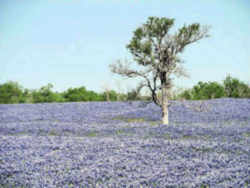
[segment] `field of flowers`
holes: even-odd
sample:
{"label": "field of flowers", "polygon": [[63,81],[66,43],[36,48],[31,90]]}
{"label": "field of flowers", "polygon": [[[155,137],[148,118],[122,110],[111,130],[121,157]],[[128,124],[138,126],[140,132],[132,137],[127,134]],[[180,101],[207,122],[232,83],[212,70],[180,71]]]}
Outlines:
{"label": "field of flowers", "polygon": [[250,99],[229,99],[225,98],[206,101],[171,101],[170,114],[170,125],[166,126],[160,124],[161,114],[161,109],[152,103],[138,102],[96,102],[74,103],[26,104],[0,105],[0,187],[35,187],[39,188],[68,187],[204,187],[250,187]]}

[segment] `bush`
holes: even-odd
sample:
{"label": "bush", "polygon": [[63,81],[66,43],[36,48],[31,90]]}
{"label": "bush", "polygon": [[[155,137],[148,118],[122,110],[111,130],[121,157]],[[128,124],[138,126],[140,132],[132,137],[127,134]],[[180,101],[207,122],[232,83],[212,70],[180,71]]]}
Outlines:
{"label": "bush", "polygon": [[250,89],[249,85],[243,82],[236,78],[232,78],[229,74],[223,81],[223,85],[217,82],[200,82],[191,89],[187,89],[181,92],[177,97],[177,99],[183,98],[189,100],[198,100],[209,99],[225,97],[234,98],[249,98],[250,96]]}
{"label": "bush", "polygon": [[55,92],[52,91],[53,86],[52,84],[48,84],[48,85],[42,87],[38,90],[34,90],[31,92],[32,98],[32,102],[35,103],[43,103],[48,102],[46,103],[57,102],[63,102],[65,101],[63,97],[59,93]]}
{"label": "bush", "polygon": [[0,103],[10,104],[17,103],[21,103],[25,102],[24,95],[23,96],[23,91],[22,87],[16,82],[12,82],[10,81],[4,84],[0,85]]}
{"label": "bush", "polygon": [[[77,88],[70,88],[63,93],[53,92],[52,90],[53,86],[52,84],[48,84],[42,87],[38,90],[32,90],[24,89],[16,82],[12,82],[10,81],[0,85],[0,103],[10,104],[15,103],[32,103],[55,102],[67,102],[90,101],[106,101],[129,100],[151,100],[151,96],[141,96],[138,88],[132,90],[125,94],[118,93],[113,90],[108,90],[102,93],[96,93],[96,92],[87,90],[84,86]],[[217,82],[198,82],[193,88],[189,89],[183,89],[176,91],[170,91],[169,99],[173,100],[177,99],[198,100],[210,99],[223,97],[244,98],[250,98],[250,86],[236,78],[232,78],[229,74],[221,84]]]}
{"label": "bush", "polygon": [[245,98],[250,97],[250,87],[245,83],[241,81],[236,78],[232,78],[229,74],[224,81],[223,80],[226,95],[227,97],[240,98]]}
{"label": "bush", "polygon": [[177,100],[179,98],[188,100],[192,100],[193,99],[192,94],[190,89],[188,89],[184,91],[178,96],[177,95]]}
{"label": "bush", "polygon": [[198,82],[198,84],[194,86],[191,92],[192,94],[192,99],[197,100],[203,99],[207,99],[220,98],[225,96],[224,93],[224,89],[223,85],[220,84],[216,82]]}
{"label": "bush", "polygon": [[83,85],[82,87],[76,88],[71,88],[67,90],[67,91],[63,93],[63,97],[64,97],[66,101],[71,102],[88,101],[100,101],[105,99],[100,95],[99,94],[94,92],[95,91],[88,91]]}

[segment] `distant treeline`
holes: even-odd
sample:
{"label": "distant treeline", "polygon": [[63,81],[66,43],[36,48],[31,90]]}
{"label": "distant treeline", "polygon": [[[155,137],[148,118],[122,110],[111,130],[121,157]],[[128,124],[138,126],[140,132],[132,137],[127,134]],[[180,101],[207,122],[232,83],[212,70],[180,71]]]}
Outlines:
{"label": "distant treeline", "polygon": [[113,90],[106,90],[105,92],[99,93],[89,90],[87,90],[84,86],[77,88],[70,88],[63,92],[55,92],[52,90],[53,86],[52,84],[49,84],[40,88],[36,90],[28,89],[23,88],[19,83],[10,81],[0,85],[0,104],[4,104],[27,103],[39,103],[62,102],[69,102],[92,101],[115,101],[138,100],[147,100],[147,97],[139,96],[135,89],[125,94],[123,93],[119,93]]}
{"label": "distant treeline", "polygon": [[[34,103],[67,102],[94,101],[119,101],[142,100],[150,100],[150,96],[143,96],[139,94],[137,88],[127,93],[119,93],[113,90],[106,90],[105,92],[99,93],[93,91],[87,90],[84,86],[77,88],[70,88],[63,92],[56,92],[52,91],[53,85],[51,84],[44,86],[37,90],[24,89],[23,87],[16,82],[10,81],[0,85],[0,103],[3,104],[26,103]],[[219,98],[223,97],[242,98],[250,98],[250,88],[248,84],[243,82],[236,78],[232,78],[231,76],[227,76],[222,84],[217,82],[198,82],[193,88],[189,89],[185,89],[181,91],[177,92],[170,92],[170,98],[176,100],[180,99],[193,100],[197,100]]]}
{"label": "distant treeline", "polygon": [[197,100],[209,99],[226,97],[229,98],[250,98],[250,85],[239,80],[239,79],[231,77],[229,74],[223,81],[221,85],[220,83],[213,81],[215,82],[201,82],[201,81],[190,89],[186,89],[183,91],[178,93],[173,96],[176,99]]}

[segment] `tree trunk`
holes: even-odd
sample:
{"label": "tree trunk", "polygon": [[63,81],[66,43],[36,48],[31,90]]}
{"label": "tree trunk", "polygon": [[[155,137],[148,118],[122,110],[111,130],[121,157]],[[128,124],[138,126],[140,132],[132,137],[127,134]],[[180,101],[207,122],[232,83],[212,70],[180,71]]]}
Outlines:
{"label": "tree trunk", "polygon": [[110,101],[109,91],[107,89],[106,94],[106,101]]}
{"label": "tree trunk", "polygon": [[168,87],[164,86],[162,88],[162,103],[161,101],[162,107],[162,124],[167,125],[169,124],[168,109],[168,101],[167,92],[167,88]]}

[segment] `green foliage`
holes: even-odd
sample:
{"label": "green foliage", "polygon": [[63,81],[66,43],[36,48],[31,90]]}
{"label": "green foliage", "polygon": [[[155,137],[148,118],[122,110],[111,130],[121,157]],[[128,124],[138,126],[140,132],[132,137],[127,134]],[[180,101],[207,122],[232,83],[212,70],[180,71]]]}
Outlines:
{"label": "green foliage", "polygon": [[176,99],[181,99],[179,98],[190,100],[198,100],[209,99],[225,97],[242,98],[250,98],[250,87],[245,83],[236,78],[232,78],[229,74],[229,76],[227,76],[223,82],[223,84],[221,84],[217,82],[200,82],[191,89],[187,89],[183,91],[178,95]]}
{"label": "green foliage", "polygon": [[117,97],[119,95],[115,92],[117,91],[112,90],[109,91],[109,96],[111,101],[117,101]]}
{"label": "green foliage", "polygon": [[100,94],[100,100],[103,101],[117,101],[118,100],[120,93],[119,95],[116,91],[112,90],[108,90],[110,91],[106,91]]}
{"label": "green foliage", "polygon": [[175,97],[175,99],[178,99],[176,100],[181,99],[192,100],[192,95],[191,91],[193,91],[191,89],[187,89],[185,90]]}
{"label": "green foliage", "polygon": [[240,98],[245,98],[250,97],[250,89],[248,85],[241,81],[236,78],[232,78],[229,74],[223,82],[225,90],[226,95],[227,97]]}
{"label": "green foliage", "polygon": [[63,95],[66,101],[71,102],[88,101],[105,101],[106,98],[101,94],[99,94],[93,91],[87,90],[83,85],[82,87],[76,88],[71,88],[66,91]]}
{"label": "green foliage", "polygon": [[192,98],[193,99],[195,100],[206,99],[220,98],[224,96],[224,89],[222,85],[216,82],[198,82],[198,84],[194,86],[191,92]]}
{"label": "green foliage", "polygon": [[38,90],[34,90],[31,92],[32,98],[32,102],[35,103],[43,103],[60,102],[64,102],[64,100],[62,96],[58,93],[56,93],[52,91],[53,85],[51,84],[47,84],[47,85],[42,87]]}
{"label": "green foliage", "polygon": [[76,88],[71,88],[67,90],[67,91],[63,93],[63,95],[66,101],[71,102],[88,101],[100,101],[101,99],[101,97],[96,93],[95,92],[86,90],[86,89],[83,85],[82,87]]}
{"label": "green foliage", "polygon": [[[0,85],[0,104],[28,103],[34,103],[67,102],[94,101],[107,101],[108,98],[110,102],[119,100],[122,101],[129,100],[127,101],[136,100],[151,100],[151,96],[142,96],[138,94],[138,89],[134,89],[126,93],[118,93],[113,90],[106,91],[102,93],[97,93],[93,91],[87,90],[84,86],[77,88],[70,88],[64,92],[61,93],[52,91],[53,86],[52,84],[48,84],[44,86],[37,90],[24,89],[16,82],[10,81]],[[250,98],[250,86],[236,78],[232,78],[229,74],[222,83],[214,82],[198,82],[193,88],[189,89],[182,90],[176,93],[174,93],[172,97],[168,97],[174,100],[180,99],[193,100],[200,100],[218,98],[223,97],[246,98]]]}
{"label": "green foliage", "polygon": [[0,86],[0,103],[10,104],[17,103],[21,103],[25,102],[24,95],[22,87],[16,82],[12,82],[10,81],[5,83],[1,85]]}
{"label": "green foliage", "polygon": [[155,63],[154,61],[157,56],[157,51],[155,48],[155,44],[159,44],[163,41],[163,37],[165,37],[169,30],[174,24],[174,19],[165,18],[165,17],[160,18],[156,17],[149,17],[146,23],[139,27],[134,31],[134,33],[133,37],[130,42],[127,46],[127,48],[134,57],[135,61],[140,65],[151,65]]}
{"label": "green foliage", "polygon": [[17,82],[8,82],[1,85],[0,86],[0,103],[10,104],[13,103],[40,103],[63,102],[69,102],[92,101],[106,101],[107,99],[106,95],[108,91],[110,101],[115,101],[119,99],[122,100],[126,100],[127,96],[126,94],[119,94],[117,93],[113,90],[107,91],[103,93],[97,93],[93,91],[87,90],[84,86],[77,88],[70,88],[64,92],[60,93],[59,92],[55,92],[52,90],[53,86],[52,84],[48,84],[44,86],[37,90],[33,90],[23,89],[22,88]]}

